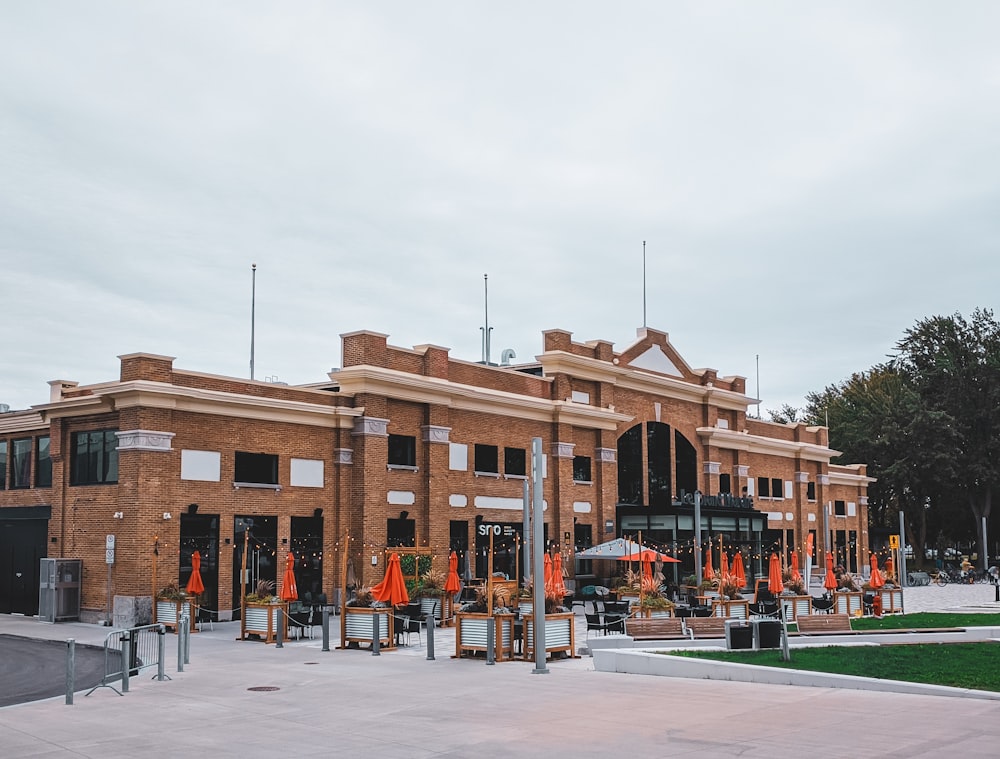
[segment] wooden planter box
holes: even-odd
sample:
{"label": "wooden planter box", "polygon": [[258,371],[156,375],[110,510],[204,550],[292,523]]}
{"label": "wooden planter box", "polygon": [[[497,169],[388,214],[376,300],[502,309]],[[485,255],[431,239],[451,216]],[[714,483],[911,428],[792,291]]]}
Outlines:
{"label": "wooden planter box", "polygon": [[192,604],[190,599],[172,599],[168,600],[157,599],[153,608],[153,624],[163,624],[165,628],[178,632],[179,626],[179,620],[186,613],[190,620],[190,629],[192,633],[197,631],[194,612],[196,608]]}
{"label": "wooden planter box", "polygon": [[903,613],[903,592],[901,588],[882,588],[880,591],[882,599],[882,614],[895,613]]}
{"label": "wooden planter box", "polygon": [[652,618],[668,618],[673,616],[673,611],[670,609],[649,609],[637,608],[634,613],[634,617],[647,619]]}
{"label": "wooden planter box", "polygon": [[[566,611],[565,613],[545,614],[545,645],[546,657],[554,652],[567,651],[571,657],[575,657],[575,615]],[[525,659],[534,659],[534,630],[533,615],[524,616],[523,632],[524,636],[523,655]]]}
{"label": "wooden planter box", "polygon": [[251,635],[257,635],[266,643],[270,643],[276,640],[279,627],[281,625],[282,638],[287,640],[287,601],[269,604],[261,604],[247,603],[242,611],[241,618],[241,640],[245,640]]}
{"label": "wooden planter box", "polygon": [[749,601],[745,599],[726,600],[720,599],[714,599],[712,603],[713,616],[726,618],[749,619]]}
{"label": "wooden planter box", "polygon": [[459,612],[455,615],[456,625],[456,659],[468,652],[487,652],[487,629],[489,625],[494,625],[494,657],[497,662],[513,658],[514,628],[514,614],[504,614],[491,616],[483,613]]}
{"label": "wooden planter box", "polygon": [[863,593],[860,591],[846,591],[842,592],[834,592],[834,612],[840,614],[846,614],[852,617],[858,615],[863,612]]}
{"label": "wooden planter box", "polygon": [[344,606],[341,618],[341,648],[346,648],[349,643],[362,643],[371,644],[374,636],[374,624],[373,615],[378,612],[379,618],[379,638],[380,648],[389,649],[394,648],[394,616],[392,608],[384,608],[356,607]]}
{"label": "wooden planter box", "polygon": [[777,596],[782,606],[784,617],[787,622],[792,622],[796,620],[800,617],[809,615],[812,611],[811,597],[807,595],[801,596],[798,595],[794,596]]}

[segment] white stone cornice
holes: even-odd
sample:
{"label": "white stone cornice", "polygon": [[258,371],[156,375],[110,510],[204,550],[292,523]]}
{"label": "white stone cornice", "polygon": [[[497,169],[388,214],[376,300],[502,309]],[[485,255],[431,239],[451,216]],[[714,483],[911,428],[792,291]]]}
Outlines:
{"label": "white stone cornice", "polygon": [[328,405],[329,394],[322,391],[301,390],[302,394],[315,393],[317,403],[198,388],[144,380],[93,385],[86,388],[92,394],[33,407],[47,419],[86,415],[136,407],[155,408],[239,418],[300,424],[332,428],[351,429],[355,419],[364,413],[363,409]]}
{"label": "white stone cornice", "polygon": [[838,456],[841,452],[815,444],[769,438],[713,427],[699,427],[696,431],[703,444],[723,449],[744,451],[750,453],[766,454],[786,458],[791,458],[828,463],[831,458]]}
{"label": "white stone cornice", "polygon": [[14,434],[41,431],[48,428],[48,423],[38,411],[30,410],[23,411],[13,411],[0,414],[0,434]]}
{"label": "white stone cornice", "polygon": [[749,465],[736,465],[736,473],[737,477],[742,478],[747,478],[749,475]]}
{"label": "white stone cornice", "polygon": [[[703,386],[668,376],[653,374],[628,366],[623,367],[564,351],[550,351],[535,357],[541,364],[546,377],[561,373],[587,380],[606,383],[644,394],[700,403],[707,403],[724,409],[744,411],[756,401],[743,394],[711,386]],[[727,380],[734,378],[720,378]]]}
{"label": "white stone cornice", "polygon": [[447,427],[432,425],[425,425],[421,427],[423,434],[423,441],[431,443],[450,443],[450,434],[451,428]]}
{"label": "white stone cornice", "polygon": [[[336,375],[341,393],[349,395],[360,394],[381,395],[396,399],[466,411],[480,412],[533,421],[564,423],[585,428],[613,431],[621,424],[632,421],[634,416],[590,405],[558,401],[516,393],[456,383],[443,379],[367,365],[342,368]],[[550,383],[546,378],[536,378],[539,382]]]}
{"label": "white stone cornice", "polygon": [[553,456],[556,458],[573,458],[575,454],[574,455],[575,444],[572,443],[556,442],[553,445]]}
{"label": "white stone cornice", "polygon": [[352,434],[362,436],[373,436],[388,437],[387,427],[389,420],[387,419],[371,417],[360,417],[355,419],[354,429]]}
{"label": "white stone cornice", "polygon": [[353,464],[353,449],[347,448],[334,448],[334,463],[340,465],[349,465]]}
{"label": "white stone cornice", "polygon": [[595,449],[596,459],[599,463],[616,463],[617,450],[613,448],[600,447]]}
{"label": "white stone cornice", "polygon": [[817,482],[819,485],[826,486],[830,484],[831,480],[828,474],[821,473],[817,475]]}
{"label": "white stone cornice", "polygon": [[118,451],[133,450],[169,452],[173,449],[171,443],[176,433],[169,432],[135,429],[137,430],[121,431],[115,433],[118,439]]}
{"label": "white stone cornice", "polygon": [[808,483],[809,472],[797,471],[794,474],[794,481],[797,483]]}
{"label": "white stone cornice", "polygon": [[719,474],[721,469],[721,462],[705,461],[703,464],[703,473],[708,474]]}

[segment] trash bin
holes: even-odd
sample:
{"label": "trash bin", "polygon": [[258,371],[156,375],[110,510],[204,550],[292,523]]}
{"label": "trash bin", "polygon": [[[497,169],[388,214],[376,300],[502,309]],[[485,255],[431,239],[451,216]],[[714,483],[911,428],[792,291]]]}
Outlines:
{"label": "trash bin", "polygon": [[731,650],[738,649],[751,649],[753,646],[753,629],[743,620],[727,620],[725,626],[725,632],[727,649]]}
{"label": "trash bin", "polygon": [[755,648],[760,649],[766,649],[777,648],[781,646],[781,637],[782,625],[779,620],[753,620],[754,623],[753,630],[755,638]]}

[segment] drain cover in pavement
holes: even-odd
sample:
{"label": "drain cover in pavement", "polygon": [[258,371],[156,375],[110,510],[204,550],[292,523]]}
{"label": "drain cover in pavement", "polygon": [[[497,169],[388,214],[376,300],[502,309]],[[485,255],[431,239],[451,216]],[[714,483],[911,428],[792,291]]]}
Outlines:
{"label": "drain cover in pavement", "polygon": [[276,686],[254,686],[247,689],[248,691],[261,692],[267,692],[280,690],[280,688]]}

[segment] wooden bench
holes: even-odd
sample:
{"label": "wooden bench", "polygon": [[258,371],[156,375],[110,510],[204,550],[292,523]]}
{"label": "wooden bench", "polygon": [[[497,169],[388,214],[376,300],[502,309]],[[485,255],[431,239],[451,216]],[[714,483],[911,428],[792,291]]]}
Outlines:
{"label": "wooden bench", "polygon": [[684,619],[685,628],[691,638],[725,638],[725,627],[726,619],[719,617],[689,617]]}
{"label": "wooden bench", "polygon": [[686,638],[681,618],[664,617],[662,618],[630,618],[625,622],[626,634],[630,636],[635,640],[654,640]]}
{"label": "wooden bench", "polygon": [[851,634],[855,632],[851,627],[850,618],[847,614],[821,614],[799,617],[796,621],[799,634],[810,635],[845,634]]}

